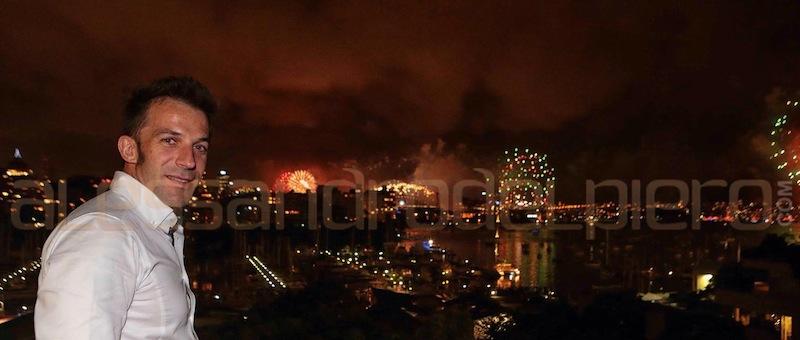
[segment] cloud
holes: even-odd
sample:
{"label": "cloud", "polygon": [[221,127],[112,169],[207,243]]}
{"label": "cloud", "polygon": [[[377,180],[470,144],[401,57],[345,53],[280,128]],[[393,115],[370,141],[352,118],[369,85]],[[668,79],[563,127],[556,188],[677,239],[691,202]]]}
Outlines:
{"label": "cloud", "polygon": [[425,144],[420,148],[419,152],[415,157],[418,163],[411,177],[412,181],[431,180],[441,180],[448,184],[451,189],[458,180],[479,178],[481,176],[473,170],[461,160],[458,153],[466,151],[462,148],[454,150],[446,150],[444,142],[440,139],[435,143]]}
{"label": "cloud", "polygon": [[[584,154],[590,168],[566,172],[577,176],[701,175],[711,162],[715,171],[725,172],[732,162],[757,158],[736,156],[758,132],[764,97],[772,87],[796,88],[800,70],[793,61],[800,57],[798,4],[756,3],[655,4],[467,2],[423,3],[335,2],[247,3],[234,5],[210,2],[96,6],[93,2],[5,4],[0,19],[8,29],[0,30],[0,102],[0,151],[22,144],[34,160],[47,156],[68,138],[78,151],[63,151],[68,163],[55,167],[66,174],[113,170],[117,160],[97,162],[109,154],[92,147],[116,138],[123,99],[133,86],[166,74],[191,74],[206,83],[221,100],[224,115],[213,141],[210,168],[227,168],[246,177],[267,177],[289,166],[314,167],[330,173],[331,165],[354,159],[365,166],[384,155],[393,159],[414,158],[420,161],[417,171],[426,176],[451,175],[439,169],[458,169],[461,162],[493,164],[495,154],[510,145],[526,145],[549,152],[556,167],[573,168],[572,156]],[[464,144],[468,151],[438,151],[438,142],[421,151],[420,145],[439,138],[445,146]]]}

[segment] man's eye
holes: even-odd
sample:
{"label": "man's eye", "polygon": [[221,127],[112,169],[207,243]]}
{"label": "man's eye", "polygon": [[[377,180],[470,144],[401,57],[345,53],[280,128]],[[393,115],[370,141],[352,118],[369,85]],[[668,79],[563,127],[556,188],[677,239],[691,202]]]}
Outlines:
{"label": "man's eye", "polygon": [[202,152],[207,152],[208,148],[208,146],[202,145],[198,145],[197,144],[196,149]]}
{"label": "man's eye", "polygon": [[176,144],[177,141],[174,138],[170,137],[166,137],[168,138],[163,138],[162,141],[163,142],[167,144],[172,145]]}

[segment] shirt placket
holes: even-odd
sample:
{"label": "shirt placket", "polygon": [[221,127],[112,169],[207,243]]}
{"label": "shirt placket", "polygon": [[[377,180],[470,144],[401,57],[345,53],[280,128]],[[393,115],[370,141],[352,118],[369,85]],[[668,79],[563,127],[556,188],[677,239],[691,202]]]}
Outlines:
{"label": "shirt placket", "polygon": [[[175,252],[178,259],[182,274],[182,279],[186,295],[187,302],[189,309],[189,326],[196,340],[197,336],[194,329],[195,299],[190,287],[187,273],[185,266],[183,252],[184,238],[182,233],[177,230],[182,227],[177,222],[174,230],[170,228],[171,233],[170,234]],[[178,232],[177,242],[175,242],[174,232]]]}

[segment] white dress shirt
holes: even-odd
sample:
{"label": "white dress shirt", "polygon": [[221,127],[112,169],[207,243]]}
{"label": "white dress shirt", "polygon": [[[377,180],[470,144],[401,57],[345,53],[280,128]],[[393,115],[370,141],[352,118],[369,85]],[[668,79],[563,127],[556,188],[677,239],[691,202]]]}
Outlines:
{"label": "white dress shirt", "polygon": [[[197,339],[194,329],[195,298],[190,288],[184,264],[183,252],[184,236],[173,209],[167,206],[152,192],[130,175],[117,170],[112,181],[110,190],[83,204],[58,225],[48,238],[43,248],[37,300],[35,310],[35,337],[40,340],[59,339],[77,340],[86,339]],[[175,225],[174,244],[169,232]]]}

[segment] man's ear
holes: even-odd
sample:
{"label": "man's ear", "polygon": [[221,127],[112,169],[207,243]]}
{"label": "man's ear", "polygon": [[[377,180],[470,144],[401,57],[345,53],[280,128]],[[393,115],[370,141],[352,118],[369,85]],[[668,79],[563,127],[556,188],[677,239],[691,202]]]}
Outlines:
{"label": "man's ear", "polygon": [[138,147],[137,143],[135,139],[131,137],[126,135],[121,135],[118,140],[118,150],[124,162],[134,164],[138,163],[139,158],[138,151]]}

